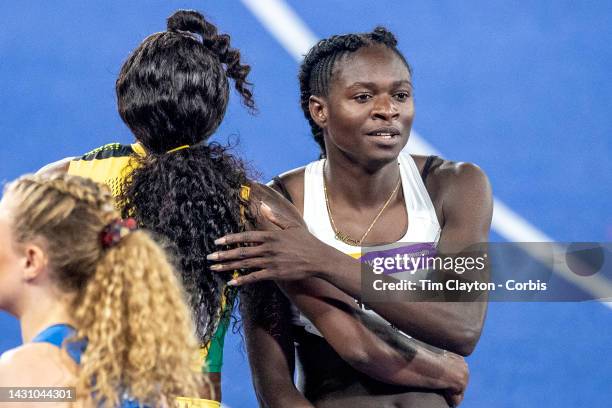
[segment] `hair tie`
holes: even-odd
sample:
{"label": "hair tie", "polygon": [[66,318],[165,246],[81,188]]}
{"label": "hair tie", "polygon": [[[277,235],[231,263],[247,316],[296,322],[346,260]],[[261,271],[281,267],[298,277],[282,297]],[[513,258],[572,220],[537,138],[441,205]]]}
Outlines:
{"label": "hair tie", "polygon": [[119,243],[121,239],[128,235],[133,230],[137,229],[137,225],[135,219],[131,218],[124,219],[115,219],[105,226],[101,232],[100,237],[103,248],[107,249]]}
{"label": "hair tie", "polygon": [[190,145],[183,145],[169,150],[165,153],[171,153],[184,149],[191,147]]}

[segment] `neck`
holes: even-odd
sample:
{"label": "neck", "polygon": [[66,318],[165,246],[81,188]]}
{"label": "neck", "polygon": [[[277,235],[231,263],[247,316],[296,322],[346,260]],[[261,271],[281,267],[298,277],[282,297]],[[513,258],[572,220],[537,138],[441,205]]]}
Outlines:
{"label": "neck", "polygon": [[64,323],[74,325],[69,312],[69,297],[58,293],[49,293],[55,291],[44,290],[41,288],[34,288],[29,296],[24,296],[24,301],[18,314],[20,321],[23,343],[29,343],[39,332],[52,325]]}
{"label": "neck", "polygon": [[376,207],[386,200],[397,185],[400,176],[400,172],[397,160],[378,165],[364,166],[351,160],[336,160],[336,157],[328,158],[325,163],[324,175],[329,194],[334,197],[336,203],[341,202],[346,205],[357,208]]}

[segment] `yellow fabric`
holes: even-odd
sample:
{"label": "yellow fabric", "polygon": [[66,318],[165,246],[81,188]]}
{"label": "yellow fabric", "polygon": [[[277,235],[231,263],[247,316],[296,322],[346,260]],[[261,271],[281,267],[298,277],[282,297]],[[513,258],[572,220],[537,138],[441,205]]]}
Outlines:
{"label": "yellow fabric", "polygon": [[221,404],[217,401],[205,399],[192,398],[182,397],[177,397],[176,400],[178,408],[220,408]]}
{"label": "yellow fabric", "polygon": [[241,198],[246,201],[248,201],[250,198],[250,187],[245,185],[242,185],[241,187],[240,194]]}
{"label": "yellow fabric", "polygon": [[[129,173],[135,163],[134,154],[130,155],[116,156],[98,159],[86,160],[81,159],[73,160],[69,163],[68,173],[71,174],[89,178],[98,183],[106,184],[111,190],[114,196],[119,195],[122,182]],[[93,155],[104,150],[107,151],[118,150],[126,146],[116,143],[103,146],[88,153],[86,156]],[[136,143],[131,145],[132,152],[139,156],[145,156],[145,151],[141,144]]]}
{"label": "yellow fabric", "polygon": [[[240,195],[241,199],[245,201],[249,201],[250,197],[250,187],[245,185],[241,185]],[[245,210],[246,212],[245,206],[240,206],[241,221],[244,223],[246,222],[246,215]]]}

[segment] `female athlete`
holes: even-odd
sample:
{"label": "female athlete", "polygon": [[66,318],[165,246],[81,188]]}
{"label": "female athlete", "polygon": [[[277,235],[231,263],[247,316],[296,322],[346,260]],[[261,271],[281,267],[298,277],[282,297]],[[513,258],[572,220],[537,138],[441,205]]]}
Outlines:
{"label": "female athlete", "polygon": [[[116,407],[167,406],[179,396],[196,395],[202,379],[191,368],[197,348],[191,316],[182,288],[162,249],[144,231],[134,230],[133,220],[121,221],[108,188],[81,177],[58,174],[51,176],[25,176],[8,185],[0,204],[0,308],[16,316],[20,321],[24,345],[5,352],[0,359],[0,387],[12,387],[16,395],[4,395],[8,407],[15,402],[27,402],[29,406],[111,406]],[[17,394],[18,390],[27,387],[69,387],[60,395],[44,395],[48,402],[36,402],[37,395]]]}
{"label": "female athlete", "polygon": [[[313,328],[338,313],[338,309],[386,323],[396,335],[393,345],[418,339],[433,346],[466,356],[472,352],[480,336],[486,310],[486,302],[465,302],[363,301],[360,261],[356,260],[367,246],[395,243],[433,243],[441,253],[455,253],[476,243],[486,242],[491,221],[492,205],[490,186],[484,173],[475,165],[411,155],[404,152],[414,117],[414,104],[411,68],[397,47],[396,38],[387,30],[380,27],[369,33],[333,36],[319,42],[307,54],[300,68],[301,105],[324,158],[276,178],[272,186],[292,201],[303,217],[308,230],[274,213],[268,216],[284,229],[274,232],[251,232],[226,236],[217,240],[221,244],[258,244],[244,249],[217,252],[209,257],[221,263],[214,269],[224,271],[247,267],[260,270],[231,280],[230,284],[239,285],[265,280],[275,280],[298,308],[284,307],[288,329],[269,332],[271,337],[282,338],[287,346],[276,353],[268,346],[264,323],[252,323],[249,343],[256,388],[264,403],[277,399],[274,381],[263,381],[292,359],[293,343],[300,363],[300,389],[309,401],[319,407],[439,407],[460,402],[463,390],[456,390],[453,398],[430,384],[417,385],[393,376],[396,368],[383,360],[361,357],[352,362],[337,351],[344,344],[360,344],[365,340],[358,331],[344,331],[340,336]],[[277,376],[276,382],[281,383],[287,379]],[[277,368],[265,361],[277,361]]]}

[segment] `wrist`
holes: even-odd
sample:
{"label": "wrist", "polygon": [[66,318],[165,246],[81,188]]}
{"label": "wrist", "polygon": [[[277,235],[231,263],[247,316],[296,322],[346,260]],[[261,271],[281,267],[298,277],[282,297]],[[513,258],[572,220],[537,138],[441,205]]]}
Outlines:
{"label": "wrist", "polygon": [[316,250],[319,255],[317,258],[317,262],[315,265],[314,272],[313,276],[329,281],[333,279],[334,271],[333,264],[334,266],[334,257],[336,256],[335,249],[330,247],[324,243],[320,242],[321,247]]}

